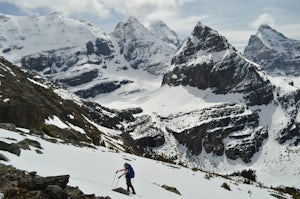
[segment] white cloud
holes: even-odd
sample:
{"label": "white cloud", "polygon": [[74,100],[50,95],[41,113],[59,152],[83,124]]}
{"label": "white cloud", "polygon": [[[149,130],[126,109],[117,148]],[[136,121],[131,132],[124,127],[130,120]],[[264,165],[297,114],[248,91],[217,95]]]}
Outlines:
{"label": "white cloud", "polygon": [[196,24],[201,20],[208,17],[207,15],[199,16],[181,16],[177,10],[160,10],[147,15],[143,21],[146,25],[153,21],[161,20],[167,23],[169,27],[177,32],[182,32],[186,34],[184,35],[188,35],[193,29]]}
{"label": "white cloud", "polygon": [[124,0],[120,1],[114,0],[103,0],[104,4],[114,10],[115,12],[120,13],[126,17],[131,16],[137,17],[141,22],[147,26],[151,21],[161,20],[165,22],[170,28],[174,30],[181,35],[187,36],[193,29],[197,22],[203,19],[208,17],[208,15],[198,15],[186,16],[190,13],[186,13],[182,8],[183,4],[191,2],[196,0],[150,0],[152,1],[146,0]]}
{"label": "white cloud", "polygon": [[178,0],[150,0],[152,1],[146,0],[99,0],[101,1],[108,7],[112,10],[116,11],[115,12],[123,14],[125,16],[133,16],[139,18],[144,18],[151,13],[158,11],[171,9],[175,8],[180,5],[179,4]]}
{"label": "white cloud", "polygon": [[0,0],[0,1],[14,4],[19,8],[25,12],[29,14],[33,13],[35,9],[45,9],[45,8],[51,11],[54,11],[59,12],[65,15],[80,14],[84,13],[85,14],[90,14],[101,17],[106,17],[109,15],[110,11],[105,7],[101,1],[97,0],[53,0],[49,1],[45,0],[25,0],[27,1],[21,0]]}
{"label": "white cloud", "polygon": [[275,25],[275,21],[273,17],[269,14],[267,13],[263,13],[265,14],[260,15],[256,20],[251,23],[250,22],[250,26],[252,26],[252,27],[257,29],[260,25],[268,25],[273,26]]}

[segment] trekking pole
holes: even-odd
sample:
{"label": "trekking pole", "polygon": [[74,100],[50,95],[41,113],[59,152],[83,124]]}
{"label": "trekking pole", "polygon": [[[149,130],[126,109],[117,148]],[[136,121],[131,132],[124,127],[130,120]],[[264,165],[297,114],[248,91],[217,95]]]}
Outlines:
{"label": "trekking pole", "polygon": [[116,189],[118,185],[118,183],[120,178],[119,177],[116,184]]}
{"label": "trekking pole", "polygon": [[111,187],[113,187],[117,173],[116,171],[112,184]]}

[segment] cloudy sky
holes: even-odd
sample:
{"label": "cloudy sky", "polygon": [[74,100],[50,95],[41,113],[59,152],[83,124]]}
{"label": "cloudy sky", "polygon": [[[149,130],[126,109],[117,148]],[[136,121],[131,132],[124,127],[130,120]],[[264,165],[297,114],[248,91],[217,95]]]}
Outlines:
{"label": "cloudy sky", "polygon": [[223,35],[237,48],[242,51],[247,43],[250,35],[255,33],[259,25],[264,24],[270,25],[287,36],[291,38],[300,40],[300,0],[253,0],[249,1],[245,0],[0,0],[0,13],[14,15],[28,15],[37,14],[44,15],[50,12],[56,11],[72,18],[80,18],[88,20],[97,25],[105,32],[110,33],[118,22],[126,20],[128,16],[133,16],[139,19],[145,26],[154,20],[163,20],[171,29],[175,30],[182,40],[189,35],[195,25],[199,21],[215,29]]}

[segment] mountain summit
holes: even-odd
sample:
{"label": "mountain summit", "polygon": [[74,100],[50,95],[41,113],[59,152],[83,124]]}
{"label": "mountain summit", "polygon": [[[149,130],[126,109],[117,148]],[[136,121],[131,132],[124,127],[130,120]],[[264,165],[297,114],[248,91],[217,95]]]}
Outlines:
{"label": "mountain summit", "polygon": [[181,43],[181,41],[179,40],[177,35],[175,31],[171,30],[163,21],[159,20],[157,21],[155,21],[150,24],[149,29],[156,37],[170,44],[170,45],[174,45],[178,48]]}
{"label": "mountain summit", "polygon": [[300,64],[300,41],[295,40],[287,38],[286,36],[267,25],[260,26],[255,35],[251,35],[248,44],[245,49],[244,54],[245,57],[259,64],[269,73],[273,75],[283,74],[288,75],[294,75],[299,76],[300,74],[299,70]]}
{"label": "mountain summit", "polygon": [[218,32],[204,25],[199,22],[194,29],[194,30],[181,47],[173,58],[172,63],[173,70],[170,72],[164,75],[163,84],[166,84],[175,86],[182,85],[186,86],[187,85],[201,89],[212,88],[214,92],[223,94],[232,92],[245,94],[246,101],[250,104],[268,104],[273,98],[272,87],[261,71],[258,66],[248,61],[237,52],[232,45],[229,44],[225,37],[221,36]]}
{"label": "mountain summit", "polygon": [[[120,49],[119,51],[130,64],[132,68],[145,70],[152,74],[161,74],[166,71],[172,56],[175,52],[177,48],[179,39],[177,37],[164,23],[160,23],[157,25],[152,26],[152,31],[149,30],[140,23],[135,17],[131,17],[124,23],[122,22],[117,25],[115,29],[111,34],[112,39],[117,42]],[[170,40],[170,32],[173,37]]]}

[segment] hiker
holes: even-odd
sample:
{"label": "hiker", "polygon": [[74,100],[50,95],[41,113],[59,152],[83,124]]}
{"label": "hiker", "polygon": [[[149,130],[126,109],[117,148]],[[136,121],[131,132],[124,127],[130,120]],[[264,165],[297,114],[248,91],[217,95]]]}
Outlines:
{"label": "hiker", "polygon": [[132,193],[135,194],[135,192],[134,187],[133,187],[131,182],[131,178],[135,178],[134,177],[135,174],[133,169],[131,165],[127,163],[124,163],[124,169],[123,169],[116,171],[116,173],[124,171],[123,172],[118,178],[120,179],[124,174],[126,178],[127,190],[129,193],[129,188],[133,189],[132,190]]}

